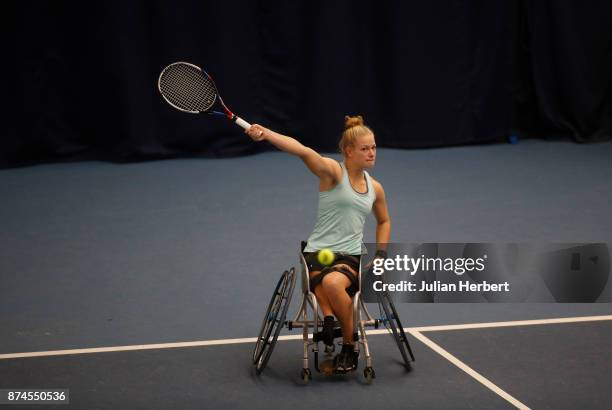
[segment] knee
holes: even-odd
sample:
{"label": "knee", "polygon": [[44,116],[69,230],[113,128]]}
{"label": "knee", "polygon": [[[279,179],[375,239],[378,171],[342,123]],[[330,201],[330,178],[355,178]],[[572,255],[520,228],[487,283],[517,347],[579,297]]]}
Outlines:
{"label": "knee", "polygon": [[331,272],[324,276],[321,284],[325,292],[329,294],[336,294],[340,292],[345,292],[346,283],[346,278],[339,272]]}

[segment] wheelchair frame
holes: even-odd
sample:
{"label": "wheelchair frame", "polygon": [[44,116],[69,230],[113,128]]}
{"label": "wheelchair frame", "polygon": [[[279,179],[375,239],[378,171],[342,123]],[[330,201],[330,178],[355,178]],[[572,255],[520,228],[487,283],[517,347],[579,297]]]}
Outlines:
{"label": "wheelchair frame", "polygon": [[[253,354],[253,361],[258,375],[264,370],[271,355],[281,329],[285,326],[290,330],[297,328],[302,328],[303,352],[303,367],[301,373],[302,380],[307,384],[312,378],[309,362],[309,347],[314,354],[314,367],[319,373],[319,343],[322,339],[321,332],[322,319],[316,296],[310,288],[309,271],[303,252],[306,243],[302,241],[300,256],[302,296],[299,307],[293,319],[289,321],[285,320],[296,280],[295,275],[295,268],[285,271],[277,284],[265,315]],[[366,307],[362,297],[362,265],[360,260],[359,273],[359,289],[353,297],[353,319],[355,348],[356,352],[364,352],[365,361],[364,376],[369,384],[376,377],[372,364],[372,360],[366,332],[367,327],[378,328],[381,324],[388,328],[393,336],[402,356],[406,369],[410,371],[411,367],[409,356],[414,362],[414,357],[393,303],[387,292],[378,293],[379,304],[382,315],[379,319],[373,318]],[[342,336],[336,320],[334,337]],[[333,346],[325,346],[325,352],[329,354],[333,350]],[[311,335],[309,329],[314,329]]]}

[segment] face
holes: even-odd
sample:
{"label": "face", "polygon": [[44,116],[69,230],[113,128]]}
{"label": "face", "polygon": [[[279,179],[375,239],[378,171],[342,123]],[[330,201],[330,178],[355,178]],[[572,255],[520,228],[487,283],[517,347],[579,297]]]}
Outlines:
{"label": "face", "polygon": [[349,148],[347,151],[347,158],[356,165],[365,168],[370,168],[374,166],[376,157],[376,145],[374,135],[370,133],[357,136],[354,146]]}

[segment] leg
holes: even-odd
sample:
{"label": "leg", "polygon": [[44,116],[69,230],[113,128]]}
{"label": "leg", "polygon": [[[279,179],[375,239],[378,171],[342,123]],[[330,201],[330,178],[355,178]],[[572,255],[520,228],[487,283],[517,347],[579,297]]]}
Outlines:
{"label": "leg", "polygon": [[332,309],[339,321],[342,329],[343,338],[343,342],[352,344],[354,340],[353,333],[353,303],[351,298],[345,290],[351,285],[350,280],[343,274],[339,272],[329,272],[323,279],[321,288],[326,295]]}
{"label": "leg", "polygon": [[[324,316],[332,316],[333,314],[332,306],[326,292],[324,290],[322,284],[315,287],[315,289],[310,289],[315,293],[320,309]],[[320,271],[310,272],[310,279],[317,276],[321,273]]]}
{"label": "leg", "polygon": [[[332,307],[328,297],[321,283],[317,283],[311,291],[314,291],[320,309],[323,314],[323,325],[321,333],[323,342],[327,346],[332,346],[334,338],[334,324],[335,324]],[[315,278],[322,273],[320,271],[311,272],[310,279]]]}
{"label": "leg", "polygon": [[[327,295],[332,306],[333,310],[341,324],[343,339],[342,351],[334,358],[335,371],[339,373],[345,373],[353,371],[357,368],[358,355],[354,350],[353,300],[346,290],[351,286],[351,280],[343,273],[335,271],[327,274],[322,281],[323,289]],[[354,270],[349,269],[354,275]]]}

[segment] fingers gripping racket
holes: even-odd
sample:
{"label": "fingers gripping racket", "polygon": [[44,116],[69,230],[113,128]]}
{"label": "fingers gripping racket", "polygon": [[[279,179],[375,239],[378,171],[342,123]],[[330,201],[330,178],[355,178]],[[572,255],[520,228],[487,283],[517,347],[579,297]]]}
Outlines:
{"label": "fingers gripping racket", "polygon": [[[224,117],[234,122],[243,128],[248,129],[251,125],[230,111],[223,101],[211,76],[199,67],[190,63],[182,62],[177,62],[169,65],[162,70],[158,80],[158,88],[163,98],[172,106],[180,111],[197,114],[201,113],[205,113],[216,116]],[[218,97],[219,102],[224,112],[216,111],[211,109]]]}

